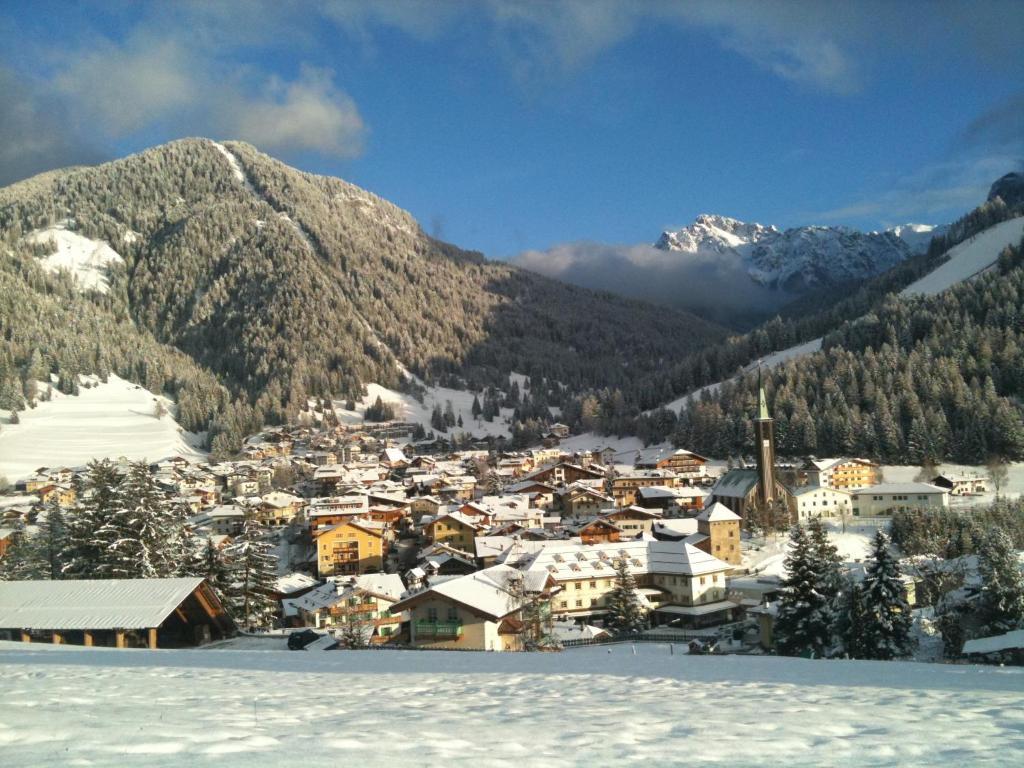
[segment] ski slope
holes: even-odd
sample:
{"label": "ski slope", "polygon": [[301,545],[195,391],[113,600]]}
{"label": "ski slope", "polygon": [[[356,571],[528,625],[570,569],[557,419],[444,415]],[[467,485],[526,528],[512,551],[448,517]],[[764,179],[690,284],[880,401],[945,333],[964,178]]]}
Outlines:
{"label": "ski slope", "polygon": [[7,765],[217,766],[221,768],[292,765],[529,767],[639,765],[840,765],[844,766],[1019,765],[1024,761],[1024,710],[1020,706],[1024,669],[905,663],[822,661],[753,656],[691,657],[661,644],[624,645],[576,649],[557,654],[515,654],[395,651],[308,652],[229,650],[160,651],[93,649],[0,643],[0,675],[5,703],[0,725],[0,747]]}
{"label": "ski slope", "polygon": [[949,259],[930,273],[903,289],[900,296],[930,296],[938,294],[958,283],[970,279],[992,266],[998,259],[1000,253],[1008,245],[1018,245],[1024,235],[1024,217],[1020,217],[997,224],[949,250]]}
{"label": "ski slope", "polygon": [[[40,466],[80,466],[93,459],[125,457],[132,460],[147,459],[155,461],[175,454],[200,460],[206,454],[199,449],[201,436],[183,431],[172,418],[173,403],[112,374],[106,383],[98,382],[95,387],[81,388],[78,396],[65,395],[54,389],[52,399],[20,412],[18,424],[9,424],[7,412],[1,412],[3,424],[0,434],[0,474],[13,482],[29,475]],[[169,412],[159,419],[154,416],[157,399]]]}

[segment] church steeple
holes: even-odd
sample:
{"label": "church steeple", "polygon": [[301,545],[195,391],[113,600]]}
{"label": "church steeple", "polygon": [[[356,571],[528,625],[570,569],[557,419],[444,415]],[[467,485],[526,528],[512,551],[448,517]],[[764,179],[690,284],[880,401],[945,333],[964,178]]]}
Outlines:
{"label": "church steeple", "polygon": [[766,397],[761,378],[761,370],[759,365],[758,370],[758,387],[759,397],[758,420],[770,420],[771,418],[767,406]]}
{"label": "church steeple", "polygon": [[758,477],[757,500],[763,509],[776,500],[776,486],[774,474],[774,465],[775,457],[773,420],[769,413],[759,365],[758,370],[758,412],[754,424],[756,447],[755,451]]}

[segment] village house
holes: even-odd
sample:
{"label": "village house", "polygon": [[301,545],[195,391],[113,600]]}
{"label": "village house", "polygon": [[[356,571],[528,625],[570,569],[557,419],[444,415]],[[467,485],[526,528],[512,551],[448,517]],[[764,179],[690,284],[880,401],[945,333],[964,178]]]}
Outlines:
{"label": "village house", "polygon": [[673,471],[662,469],[635,471],[630,474],[615,477],[612,481],[611,494],[617,507],[624,507],[636,504],[638,500],[637,492],[640,488],[658,486],[673,488],[679,483]]}
{"label": "village house", "polygon": [[298,619],[297,625],[326,629],[334,634],[354,636],[366,643],[379,644],[398,637],[402,622],[402,614],[391,611],[405,589],[401,577],[396,574],[378,573],[344,577],[336,577],[300,596],[281,601],[286,618],[293,616]]}
{"label": "village house", "polygon": [[496,651],[519,651],[526,647],[528,628],[522,617],[524,605],[535,600],[544,608],[550,590],[556,587],[546,576],[530,577],[509,566],[497,565],[464,576],[443,581],[418,592],[408,593],[391,610],[409,612],[409,641],[414,647]]}
{"label": "village house", "polygon": [[355,518],[335,525],[317,529],[313,531],[317,547],[318,572],[321,578],[334,575],[357,575],[383,571],[385,550],[385,530],[384,525],[359,518]]}
{"label": "village house", "polygon": [[595,516],[603,510],[614,506],[614,499],[596,488],[579,483],[575,483],[560,490],[558,495],[562,516],[580,519]]}
{"label": "village house", "polygon": [[985,477],[973,474],[941,474],[931,480],[931,484],[937,487],[945,489],[951,496],[962,496],[982,494],[988,492],[988,485]]}
{"label": "village house", "polygon": [[637,488],[635,505],[643,508],[661,510],[667,513],[692,511],[702,509],[708,496],[707,492],[699,487],[685,485],[673,488],[657,485]]}
{"label": "village house", "polygon": [[588,545],[619,542],[623,537],[623,533],[620,527],[611,521],[598,517],[583,522],[568,528],[569,535],[580,538],[582,543]]}
{"label": "village house", "polygon": [[472,552],[474,548],[473,541],[478,534],[486,529],[486,525],[459,511],[446,512],[427,524],[424,530],[424,534],[428,541],[435,543],[444,543],[463,551]]}
{"label": "village house", "polygon": [[697,484],[703,482],[708,476],[708,467],[709,459],[686,450],[680,449],[669,456],[660,460],[656,464],[656,468],[670,470],[680,479],[691,484]]}
{"label": "village house", "polygon": [[662,515],[658,512],[636,506],[631,506],[601,513],[600,519],[614,523],[620,529],[622,538],[627,539],[637,538],[650,533],[654,522],[661,519]]}
{"label": "village house", "polygon": [[294,520],[296,516],[300,514],[305,506],[305,501],[299,497],[280,491],[274,491],[263,496],[257,510],[258,519],[265,525],[272,526],[279,526],[286,525]]}

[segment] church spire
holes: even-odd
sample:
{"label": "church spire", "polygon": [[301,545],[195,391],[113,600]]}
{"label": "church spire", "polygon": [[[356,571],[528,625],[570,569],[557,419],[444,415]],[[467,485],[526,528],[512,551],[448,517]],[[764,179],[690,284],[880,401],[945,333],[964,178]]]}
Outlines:
{"label": "church spire", "polygon": [[768,410],[765,392],[762,382],[760,363],[758,366],[758,388],[759,398],[758,413],[757,420],[770,420],[771,418]]}

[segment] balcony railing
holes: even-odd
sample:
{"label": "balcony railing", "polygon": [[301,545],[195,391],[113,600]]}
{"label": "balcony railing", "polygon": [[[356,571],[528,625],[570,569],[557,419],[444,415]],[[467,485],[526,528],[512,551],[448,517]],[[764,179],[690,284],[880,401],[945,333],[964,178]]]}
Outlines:
{"label": "balcony railing", "polygon": [[438,637],[451,638],[461,636],[463,629],[461,622],[435,622],[424,620],[417,620],[415,623],[415,633],[417,637]]}

